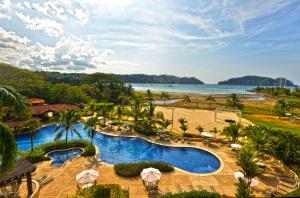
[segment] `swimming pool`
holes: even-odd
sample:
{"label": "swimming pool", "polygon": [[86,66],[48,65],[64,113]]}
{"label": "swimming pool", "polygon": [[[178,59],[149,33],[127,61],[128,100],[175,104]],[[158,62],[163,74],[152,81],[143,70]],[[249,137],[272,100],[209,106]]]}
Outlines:
{"label": "swimming pool", "polygon": [[73,159],[75,157],[80,156],[83,152],[83,150],[79,148],[73,148],[75,149],[61,150],[53,151],[48,154],[48,158],[49,156],[53,161],[52,160],[52,165],[58,167],[62,165],[68,160]]}
{"label": "swimming pool", "polygon": [[[183,147],[172,147],[155,144],[149,142],[139,138],[115,137],[100,133],[96,133],[94,140],[94,144],[97,145],[101,152],[99,154],[100,158],[104,161],[111,164],[125,163],[145,161],[160,161],[169,163],[176,167],[192,173],[209,173],[214,172],[220,168],[221,164],[219,159],[211,153],[200,149]],[[36,137],[34,140],[34,146],[40,145],[45,143],[54,141],[56,125],[51,125],[41,129],[36,133]],[[31,149],[30,142],[30,138],[29,134],[24,134],[16,136],[16,141],[19,149],[23,151]],[[84,130],[84,124],[76,124],[75,127],[81,134],[84,140],[89,140],[89,138]],[[77,136],[69,136],[69,139],[78,139]]]}

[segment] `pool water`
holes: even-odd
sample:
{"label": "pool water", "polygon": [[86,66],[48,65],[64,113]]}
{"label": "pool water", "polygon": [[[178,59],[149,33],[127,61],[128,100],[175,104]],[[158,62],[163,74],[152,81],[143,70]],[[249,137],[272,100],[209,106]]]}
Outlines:
{"label": "pool water", "polygon": [[[116,137],[107,135],[100,133],[96,133],[94,140],[94,144],[97,145],[100,150],[99,157],[104,161],[111,164],[128,163],[146,161],[162,161],[171,164],[176,167],[192,173],[209,173],[214,172],[220,168],[221,164],[218,158],[211,153],[200,149],[185,147],[186,148],[164,146],[151,143],[142,139],[138,138]],[[36,137],[34,140],[34,146],[35,146],[54,141],[56,125],[51,125],[41,129],[36,133]],[[22,152],[30,149],[30,138],[29,134],[24,134],[16,136],[16,140],[18,147]],[[84,128],[84,124],[76,124],[75,127],[81,134],[84,140],[90,140],[83,128]],[[69,133],[69,140],[79,138],[76,136],[71,136]]]}
{"label": "pool water", "polygon": [[48,154],[48,158],[49,157],[53,160],[52,165],[58,167],[62,165],[68,160],[73,159],[75,157],[79,156],[83,153],[82,149],[76,148],[73,149],[57,151],[54,151]]}

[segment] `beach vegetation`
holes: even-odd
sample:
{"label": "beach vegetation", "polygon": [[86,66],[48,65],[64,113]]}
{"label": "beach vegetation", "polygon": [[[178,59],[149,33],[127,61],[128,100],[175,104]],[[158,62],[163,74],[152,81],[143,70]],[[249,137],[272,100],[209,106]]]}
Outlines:
{"label": "beach vegetation", "polygon": [[226,103],[226,107],[229,108],[237,109],[241,110],[245,107],[244,106],[237,95],[238,94],[233,94],[235,93],[231,94],[232,95],[228,96]]}
{"label": "beach vegetation", "polygon": [[188,95],[185,95],[183,99],[183,101],[185,104],[185,108],[188,108],[188,104],[192,102],[192,101]]}
{"label": "beach vegetation", "polygon": [[167,93],[169,92],[163,92],[165,91],[161,92],[160,97],[164,102],[164,106],[166,102],[167,99],[168,101],[170,98],[169,94]]}
{"label": "beach vegetation", "polygon": [[180,124],[180,129],[185,133],[188,129],[189,127],[187,123],[189,122],[184,118],[182,117],[178,119],[178,121]]}

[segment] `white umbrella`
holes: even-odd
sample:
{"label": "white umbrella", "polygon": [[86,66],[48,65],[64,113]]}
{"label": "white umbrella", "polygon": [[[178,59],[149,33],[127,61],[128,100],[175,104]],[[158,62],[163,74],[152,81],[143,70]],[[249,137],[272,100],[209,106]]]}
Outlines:
{"label": "white umbrella", "polygon": [[91,170],[87,170],[83,171],[80,173],[76,175],[76,181],[79,183],[85,184],[88,183],[93,182],[99,175],[97,171]]}
{"label": "white umbrella", "polygon": [[214,134],[207,132],[202,132],[201,135],[205,137],[210,138],[214,137]]}
{"label": "white umbrella", "polygon": [[[235,172],[234,174],[235,178],[240,179],[246,180],[245,179],[244,174],[241,172]],[[253,179],[252,177],[251,182],[250,184],[252,188],[253,187],[254,187],[258,185],[258,180],[257,179]]]}
{"label": "white umbrella", "polygon": [[161,176],[161,172],[157,169],[153,168],[146,168],[148,169],[143,169],[142,173],[141,171],[141,176],[144,181],[150,182],[154,182],[160,180]]}
{"label": "white umbrella", "polygon": [[239,179],[239,178],[243,179],[244,178],[244,174],[241,172],[235,172],[234,174],[235,178]]}
{"label": "white umbrella", "polygon": [[238,144],[231,144],[231,147],[235,149],[241,149],[242,147],[242,145]]}
{"label": "white umbrella", "polygon": [[97,120],[103,120],[105,118],[101,116],[97,118],[99,119]]}
{"label": "white umbrella", "polygon": [[251,183],[250,186],[253,187],[257,186],[258,184],[258,180],[254,179],[251,179]]}

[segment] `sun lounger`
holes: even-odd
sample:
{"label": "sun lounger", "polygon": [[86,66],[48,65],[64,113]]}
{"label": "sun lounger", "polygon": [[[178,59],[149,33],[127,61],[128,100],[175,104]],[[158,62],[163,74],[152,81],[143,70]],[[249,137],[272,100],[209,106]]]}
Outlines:
{"label": "sun lounger", "polygon": [[43,179],[39,182],[41,186],[43,186],[49,183],[55,179],[52,177],[47,177]]}

